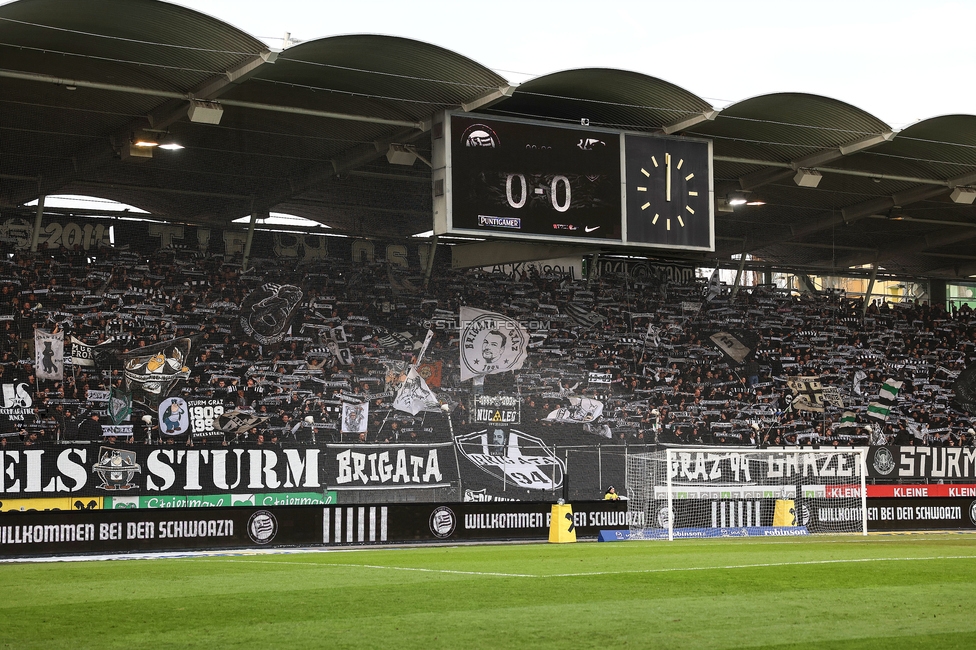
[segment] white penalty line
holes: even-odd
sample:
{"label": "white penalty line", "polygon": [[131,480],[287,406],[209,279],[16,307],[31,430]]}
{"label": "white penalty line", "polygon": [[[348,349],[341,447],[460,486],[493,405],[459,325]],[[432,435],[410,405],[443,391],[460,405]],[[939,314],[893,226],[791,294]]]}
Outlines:
{"label": "white penalty line", "polygon": [[953,556],[901,557],[836,559],[724,565],[699,567],[672,567],[626,570],[582,572],[550,574],[533,574],[471,571],[366,564],[297,562],[221,558],[215,557],[200,558],[195,561],[248,563],[299,566],[311,566],[325,568],[353,568],[476,576],[514,578],[544,578],[593,577],[614,575],[726,570],[843,564],[886,562],[897,562],[976,559],[976,555]]}

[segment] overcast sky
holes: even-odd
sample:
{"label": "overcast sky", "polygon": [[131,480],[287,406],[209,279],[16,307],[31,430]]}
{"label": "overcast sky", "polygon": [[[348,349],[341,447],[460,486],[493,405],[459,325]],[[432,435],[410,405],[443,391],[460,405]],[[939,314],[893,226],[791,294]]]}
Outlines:
{"label": "overcast sky", "polygon": [[556,71],[581,67],[610,67],[633,70],[676,83],[719,107],[753,96],[784,91],[806,92],[836,98],[868,111],[897,128],[937,115],[976,112],[976,87],[971,72],[976,56],[976,2],[873,0],[699,0],[695,2],[536,0],[500,0],[473,2],[359,0],[354,2],[311,0],[177,0],[181,4],[222,19],[278,48],[286,31],[299,41],[349,33],[375,33],[409,37],[451,49],[495,70],[513,82]]}

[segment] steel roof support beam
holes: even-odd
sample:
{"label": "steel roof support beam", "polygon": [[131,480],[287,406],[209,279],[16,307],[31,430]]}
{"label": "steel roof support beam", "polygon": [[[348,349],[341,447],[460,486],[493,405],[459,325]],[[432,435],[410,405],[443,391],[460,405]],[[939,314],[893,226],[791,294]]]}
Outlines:
{"label": "steel roof support beam", "polygon": [[[265,198],[268,205],[272,207],[300,194],[312,186],[334,177],[349,173],[380,158],[386,154],[391,144],[408,144],[416,140],[430,129],[432,118],[422,123],[394,133],[388,137],[379,139],[372,143],[355,146],[325,164],[316,165],[287,180],[287,187],[282,187]],[[506,85],[489,91],[460,104],[461,108],[466,112],[486,107],[511,96],[515,90],[514,86]]]}
{"label": "steel roof support beam", "polygon": [[[168,91],[164,90],[63,78],[34,73],[26,73],[8,70],[0,70],[0,78],[8,78],[45,83],[63,86],[71,86],[126,93],[189,101],[198,98],[189,92]],[[221,105],[327,118],[406,127],[426,131],[424,122],[398,120],[368,116],[254,102],[234,100],[222,100]]]}
{"label": "steel roof support beam", "polygon": [[873,199],[845,208],[839,211],[826,212],[816,216],[803,225],[790,225],[791,234],[765,237],[761,236],[769,229],[757,230],[746,236],[744,247],[717,251],[719,257],[725,256],[741,252],[752,252],[774,244],[784,243],[839,226],[849,224],[879,213],[884,213],[896,207],[900,207],[944,195],[949,187],[965,186],[976,182],[976,170],[951,178],[946,182],[947,187],[937,186],[926,186],[916,187],[890,196]]}
{"label": "steel roof support beam", "polygon": [[971,282],[974,279],[970,276],[976,276],[976,262],[969,262],[949,267],[943,267],[926,271],[925,275],[940,277],[954,278]]}
{"label": "steel roof support beam", "polygon": [[[196,99],[207,100],[214,100],[235,86],[250,78],[263,66],[267,64],[272,64],[276,61],[278,53],[267,50],[256,55],[249,57],[238,64],[228,69],[221,75],[215,76],[199,85],[190,92]],[[189,103],[184,101],[177,103],[173,101],[159,107],[147,116],[149,123],[153,129],[164,129],[185,116],[189,107]]]}
{"label": "steel roof support beam", "polygon": [[[260,66],[274,61],[274,53],[266,52],[252,57],[201,86],[199,96],[196,91],[182,92],[63,78],[48,75],[0,69],[0,78],[7,78],[66,86],[71,86],[158,97],[180,102],[167,102],[147,117],[154,128],[164,128],[185,115],[187,104],[192,99],[211,98],[227,90],[236,82],[240,82],[256,72]],[[53,194],[83,172],[109,162],[115,157],[116,149],[107,138],[97,140],[71,157],[71,164],[67,165],[56,173],[45,176],[43,186],[39,188],[39,193]],[[223,105],[304,115],[324,118],[356,121],[406,127],[421,133],[430,127],[424,123],[331,112],[251,102],[223,100]],[[32,199],[39,195],[31,192],[5,196],[0,203],[19,205]],[[209,93],[211,97],[204,97],[202,93]],[[128,130],[122,137],[127,140]]]}
{"label": "steel roof support beam", "polygon": [[465,112],[471,112],[478,109],[487,107],[505,99],[512,97],[517,87],[510,85],[504,85],[490,90],[481,95],[461,104],[461,109]]}
{"label": "steel roof support beam", "polygon": [[[809,168],[823,173],[861,177],[879,181],[886,180],[919,184],[936,185],[944,187],[951,187],[950,181],[943,179],[938,179],[912,176],[896,175],[870,171],[834,168],[817,166]],[[715,155],[712,159],[716,162],[724,162],[789,169],[793,169],[792,163],[787,163],[747,158]]]}
{"label": "steel roof support beam", "polygon": [[868,263],[873,260],[882,264],[886,261],[902,255],[920,252],[925,250],[958,243],[976,238],[976,228],[964,228],[946,229],[913,238],[911,242],[883,248],[878,250],[876,257],[871,257],[861,254],[854,254],[838,259],[835,263],[835,267],[839,270]]}
{"label": "steel roof support beam", "polygon": [[691,116],[687,118],[662,127],[662,131],[668,135],[686,130],[696,125],[706,121],[714,121],[721,111],[717,109],[712,109]]}
{"label": "steel roof support beam", "polygon": [[874,264],[872,270],[868,287],[864,297],[864,301],[862,307],[862,321],[866,316],[866,314],[876,281],[878,268],[878,264]]}
{"label": "steel roof support beam", "polygon": [[797,170],[813,168],[836,161],[844,157],[879,145],[892,140],[895,136],[894,131],[886,131],[880,134],[871,135],[841,146],[825,149],[794,160],[788,163],[789,169],[765,169],[754,172],[740,178],[739,183],[742,190],[750,190],[764,185],[781,181],[791,177]]}

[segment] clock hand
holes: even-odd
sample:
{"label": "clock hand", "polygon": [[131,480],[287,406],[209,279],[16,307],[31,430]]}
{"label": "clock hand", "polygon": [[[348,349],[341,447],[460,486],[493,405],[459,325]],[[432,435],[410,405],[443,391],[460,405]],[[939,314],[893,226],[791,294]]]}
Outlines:
{"label": "clock hand", "polygon": [[666,180],[666,201],[671,202],[671,157],[670,153],[665,153],[666,171],[667,169]]}

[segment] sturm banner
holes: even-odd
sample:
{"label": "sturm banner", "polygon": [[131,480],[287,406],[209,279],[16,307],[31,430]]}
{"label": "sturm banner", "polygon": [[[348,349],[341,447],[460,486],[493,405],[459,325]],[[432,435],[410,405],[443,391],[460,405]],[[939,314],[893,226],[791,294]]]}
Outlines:
{"label": "sturm banner", "polygon": [[260,447],[199,449],[174,447],[154,448],[138,445],[103,445],[99,448],[84,446],[66,446],[54,449],[0,451],[0,495],[10,498],[79,495],[88,496],[103,496],[107,494],[199,494],[236,492],[321,491],[323,484],[323,448],[264,448]]}
{"label": "sturm banner", "polygon": [[75,496],[126,496],[195,495],[236,493],[319,492],[325,490],[408,490],[416,488],[450,488],[459,485],[458,466],[452,443],[426,444],[327,444],[316,446],[265,446],[197,448],[170,447],[154,448],[141,445],[103,444],[99,447],[77,445],[56,448],[0,451],[0,498]]}
{"label": "sturm banner", "polygon": [[968,482],[976,477],[976,448],[902,446],[900,447],[870,447],[867,460],[868,474],[873,479],[899,480],[904,479],[917,479]]}

